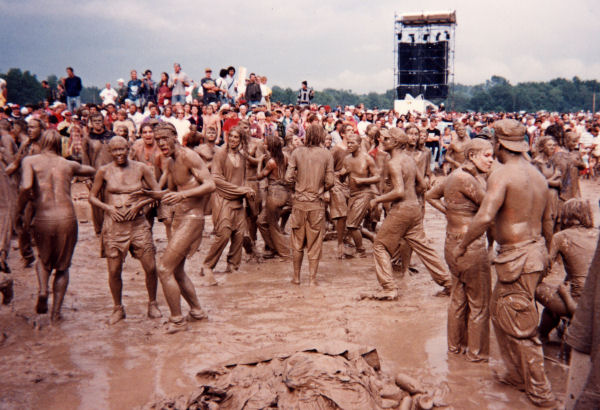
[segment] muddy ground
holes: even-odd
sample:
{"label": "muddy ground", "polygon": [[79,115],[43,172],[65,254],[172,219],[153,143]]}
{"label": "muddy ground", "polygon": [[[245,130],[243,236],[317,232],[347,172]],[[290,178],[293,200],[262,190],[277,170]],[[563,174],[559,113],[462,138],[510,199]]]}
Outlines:
{"label": "muddy ground", "polygon": [[[107,280],[106,262],[99,258],[99,241],[88,222],[79,224],[79,238],[71,269],[71,279],[63,310],[64,322],[50,326],[48,315],[36,315],[34,310],[37,288],[34,268],[23,268],[17,250],[11,251],[10,262],[15,280],[15,298],[10,306],[0,306],[0,332],[7,336],[0,348],[0,408],[127,409],[142,405],[161,395],[190,394],[196,386],[195,375],[198,370],[245,352],[276,344],[314,339],[334,339],[376,346],[384,372],[403,371],[432,384],[447,383],[450,390],[448,402],[455,409],[478,409],[533,408],[522,393],[493,381],[491,369],[500,364],[496,341],[492,335],[492,359],[489,364],[471,363],[446,352],[446,311],[449,299],[432,297],[439,289],[419,261],[419,274],[400,279],[400,299],[391,303],[358,299],[361,292],[378,289],[371,254],[365,259],[338,260],[334,258],[334,241],[326,242],[319,274],[321,286],[309,289],[304,265],[301,287],[290,284],[291,262],[270,261],[260,264],[243,264],[240,271],[231,274],[217,273],[218,287],[204,287],[198,270],[211,238],[205,237],[200,252],[188,260],[187,268],[209,320],[192,324],[188,332],[171,335],[163,333],[168,310],[160,288],[158,297],[164,319],[146,319],[147,300],[143,273],[138,261],[128,256],[123,273],[126,320],[111,327],[106,324],[112,305]],[[435,248],[442,253],[445,222],[440,213],[428,206],[425,221],[426,231]],[[552,357],[546,361],[546,369],[558,398],[565,397],[566,367]],[[583,185],[584,196],[592,200],[597,226],[600,219],[597,205],[600,189],[597,183],[585,181]],[[154,235],[159,256],[166,244],[163,225],[155,224]],[[561,273],[554,271],[549,280],[558,281]],[[221,260],[216,270],[223,270],[226,264]]]}

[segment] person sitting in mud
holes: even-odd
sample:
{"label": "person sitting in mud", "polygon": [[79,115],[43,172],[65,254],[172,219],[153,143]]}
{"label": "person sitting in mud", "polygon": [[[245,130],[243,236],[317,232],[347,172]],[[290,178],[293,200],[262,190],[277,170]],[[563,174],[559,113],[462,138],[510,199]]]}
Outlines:
{"label": "person sitting in mud", "polygon": [[566,275],[565,279],[557,288],[544,282],[540,283],[536,289],[536,300],[544,306],[538,330],[541,340],[548,340],[548,335],[559,323],[561,318],[569,318],[573,315],[593,258],[598,235],[598,231],[594,227],[593,216],[589,202],[578,198],[567,200],[562,208],[561,217],[563,230],[554,234],[550,250],[550,256],[551,266],[561,258],[565,269]]}
{"label": "person sitting in mud", "polygon": [[376,276],[383,289],[375,294],[363,296],[384,300],[395,300],[398,296],[398,289],[393,277],[392,262],[392,255],[397,249],[400,240],[405,240],[426,266],[435,282],[444,287],[439,295],[449,295],[451,282],[443,263],[437,254],[429,245],[423,229],[422,218],[423,206],[418,202],[417,190],[425,190],[425,184],[413,158],[405,149],[408,144],[408,138],[404,131],[398,128],[381,131],[381,145],[391,156],[383,172],[391,179],[391,190],[370,200],[371,209],[375,208],[378,203],[392,203],[390,210],[376,236],[373,248]]}
{"label": "person sitting in mud", "polygon": [[493,146],[487,141],[476,137],[465,146],[465,161],[461,167],[453,171],[444,181],[437,184],[426,193],[425,198],[434,208],[445,214],[447,221],[445,247],[445,258],[452,275],[452,291],[448,314],[447,335],[449,352],[459,354],[466,353],[467,361],[488,361],[489,351],[489,305],[491,289],[491,277],[486,238],[483,234],[468,247],[466,258],[454,259],[452,252],[464,236],[484,197],[486,188],[484,176],[491,168],[493,161]]}
{"label": "person sitting in mud", "polygon": [[[150,224],[142,211],[145,205],[152,203],[152,199],[136,200],[134,194],[146,186],[153,190],[158,190],[159,188],[152,169],[141,162],[130,160],[127,139],[117,136],[110,140],[108,147],[113,158],[112,162],[100,167],[97,172],[89,196],[89,203],[104,211],[106,216],[103,220],[101,240],[102,256],[107,258],[107,264],[109,275],[109,284],[114,304],[113,312],[109,319],[109,324],[114,324],[127,317],[122,302],[122,267],[128,251],[141,262],[146,276],[146,283],[149,299],[147,315],[150,319],[162,317],[156,300],[157,282],[155,251]],[[103,189],[104,194],[102,201],[99,194]]]}
{"label": "person sitting in mud", "polygon": [[360,228],[370,208],[369,201],[374,198],[373,184],[377,184],[380,180],[380,175],[373,158],[364,151],[361,147],[361,137],[357,134],[353,134],[348,136],[346,141],[348,154],[344,160],[342,170],[339,175],[347,175],[350,196],[348,201],[346,223],[346,227],[354,241],[357,253],[362,258],[366,257],[366,252],[363,243],[361,230]]}
{"label": "person sitting in mud", "polygon": [[[186,259],[194,254],[200,245],[203,236],[205,202],[210,199],[210,195],[215,189],[215,184],[206,165],[199,155],[190,149],[179,145],[175,126],[166,122],[155,127],[155,138],[163,156],[168,159],[165,170],[168,183],[168,191],[148,192],[145,193],[173,207],[173,220],[172,231],[168,244],[158,265],[158,273],[171,314],[166,333],[174,333],[186,329],[186,321],[181,312],[180,295],[184,298],[191,308],[187,320],[200,320],[207,317],[198,300],[193,284],[185,272],[184,267]],[[207,277],[211,272],[204,272],[210,284],[217,284],[213,276]]]}
{"label": "person sitting in mud", "polygon": [[64,159],[61,155],[62,145],[61,135],[54,129],[43,132],[41,139],[41,154],[25,157],[22,162],[22,174],[18,206],[20,214],[30,201],[34,212],[32,230],[38,257],[36,268],[39,286],[36,312],[41,314],[48,313],[48,284],[50,276],[54,270],[53,295],[51,321],[56,322],[61,319],[61,309],[69,280],[69,268],[76,243],[78,228],[74,205],[71,195],[71,183],[74,176],[94,176],[95,168]]}

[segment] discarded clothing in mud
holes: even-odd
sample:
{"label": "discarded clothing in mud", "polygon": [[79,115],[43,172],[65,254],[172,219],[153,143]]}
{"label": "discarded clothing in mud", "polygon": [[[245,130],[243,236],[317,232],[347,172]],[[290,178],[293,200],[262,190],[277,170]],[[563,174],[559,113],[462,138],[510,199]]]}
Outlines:
{"label": "discarded clothing in mud", "polygon": [[377,351],[373,348],[342,342],[324,342],[309,342],[288,346],[276,346],[249,353],[220,365],[198,372],[197,378],[201,385],[200,389],[188,398],[166,399],[146,406],[147,409],[169,408],[208,409],[246,409],[269,408],[292,409],[370,409],[397,408],[404,399],[413,397],[417,400],[428,395],[423,387],[411,392],[401,388],[397,381],[413,380],[415,385],[421,384],[406,376],[394,378],[381,373]]}

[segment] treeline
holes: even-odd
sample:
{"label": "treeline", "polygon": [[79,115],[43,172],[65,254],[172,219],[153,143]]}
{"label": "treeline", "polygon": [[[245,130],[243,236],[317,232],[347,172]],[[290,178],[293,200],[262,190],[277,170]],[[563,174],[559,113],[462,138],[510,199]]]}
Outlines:
{"label": "treeline", "polygon": [[[456,84],[447,100],[434,102],[438,104],[443,102],[448,109],[464,112],[469,111],[489,112],[494,111],[524,111],[533,112],[541,110],[567,112],[593,109],[595,93],[600,92],[600,83],[596,80],[584,80],[574,77],[570,80],[559,78],[546,82],[527,82],[514,85],[501,76],[493,76],[484,83],[471,86]],[[368,108],[391,109],[396,95],[393,89],[382,93],[357,94],[349,90],[342,90],[327,88],[321,91],[315,90],[314,103],[321,105],[339,106],[364,104]],[[8,101],[20,104],[35,103],[44,100],[45,92],[35,74],[12,67],[6,74],[0,73],[0,77],[6,79],[8,88]],[[279,101],[286,104],[296,104],[298,90],[273,86],[272,101]],[[95,86],[86,86],[83,78],[84,86],[81,96],[83,103],[100,103],[99,95],[100,88]],[[45,78],[54,89],[58,81],[57,76],[51,75]]]}

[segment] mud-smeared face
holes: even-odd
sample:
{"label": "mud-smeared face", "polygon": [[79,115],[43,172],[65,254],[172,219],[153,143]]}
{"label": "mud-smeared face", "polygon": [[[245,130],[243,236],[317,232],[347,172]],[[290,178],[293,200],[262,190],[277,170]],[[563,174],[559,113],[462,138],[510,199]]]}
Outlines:
{"label": "mud-smeared face", "polygon": [[544,154],[550,157],[555,153],[556,147],[556,142],[553,140],[548,140],[546,142],[543,150]]}
{"label": "mud-smeared face", "polygon": [[228,144],[229,148],[233,150],[237,150],[239,148],[241,140],[241,137],[239,133],[234,131],[229,134],[228,139]]}
{"label": "mud-smeared face", "polygon": [[579,144],[579,136],[573,133],[569,133],[571,134],[568,134],[566,143],[567,147],[570,150],[576,150]]}
{"label": "mud-smeared face", "polygon": [[471,156],[471,161],[473,162],[480,172],[486,173],[489,172],[493,163],[493,150],[490,146],[490,148],[482,150],[477,152]]}
{"label": "mud-smeared face", "polygon": [[164,157],[171,157],[175,150],[175,140],[174,136],[167,132],[160,132],[155,134],[155,140]]}
{"label": "mud-smeared face", "polygon": [[128,144],[119,142],[118,143],[114,143],[109,146],[110,152],[116,164],[121,166],[127,163],[129,151]]}
{"label": "mud-smeared face", "polygon": [[360,145],[360,141],[358,136],[356,135],[352,135],[348,137],[347,144],[347,150],[350,154],[355,152],[359,149]]}
{"label": "mud-smeared face", "polygon": [[416,146],[419,139],[419,130],[415,127],[410,127],[406,132],[408,139],[408,144],[412,147]]}
{"label": "mud-smeared face", "polygon": [[29,138],[33,140],[38,140],[41,134],[42,129],[41,128],[39,121],[35,120],[37,121],[30,121],[27,130]]}

